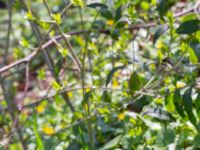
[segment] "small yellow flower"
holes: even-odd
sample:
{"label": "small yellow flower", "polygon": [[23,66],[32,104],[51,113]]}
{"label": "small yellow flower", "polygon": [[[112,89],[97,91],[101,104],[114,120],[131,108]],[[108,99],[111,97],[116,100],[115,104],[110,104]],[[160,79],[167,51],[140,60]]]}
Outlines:
{"label": "small yellow flower", "polygon": [[71,97],[73,96],[73,92],[71,90],[69,93],[68,91],[68,96]]}
{"label": "small yellow flower", "polygon": [[156,45],[156,48],[160,49],[164,47],[164,43],[160,41],[158,41]]}
{"label": "small yellow flower", "polygon": [[168,84],[171,83],[171,78],[167,77],[168,78],[165,78],[164,82]]}
{"label": "small yellow flower", "polygon": [[125,116],[124,113],[120,113],[118,116],[118,119],[119,121],[124,120]]}
{"label": "small yellow flower", "polygon": [[119,85],[117,80],[113,80],[113,85],[112,83],[113,88],[117,88]]}
{"label": "small yellow flower", "polygon": [[36,107],[36,111],[39,113],[40,113],[44,112],[45,108],[45,106],[44,105],[40,105]]}
{"label": "small yellow flower", "polygon": [[55,133],[55,131],[52,127],[46,126],[42,128],[42,130],[45,134],[50,135]]}
{"label": "small yellow flower", "polygon": [[184,82],[179,81],[177,82],[176,83],[176,87],[178,88],[182,88],[186,86],[186,83]]}
{"label": "small yellow flower", "polygon": [[106,24],[111,26],[115,23],[114,22],[113,20],[107,20]]}
{"label": "small yellow flower", "polygon": [[89,88],[86,88],[85,91],[88,92],[92,89]]}

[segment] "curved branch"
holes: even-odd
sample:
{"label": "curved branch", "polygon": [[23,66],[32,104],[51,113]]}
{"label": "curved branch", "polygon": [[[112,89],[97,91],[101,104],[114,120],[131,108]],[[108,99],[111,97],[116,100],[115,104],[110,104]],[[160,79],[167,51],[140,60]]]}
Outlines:
{"label": "curved branch", "polygon": [[[63,39],[63,36],[61,35],[57,35],[59,36],[56,36],[51,39],[50,39],[39,48],[35,49],[36,50],[27,56],[19,60],[12,63],[1,68],[0,69],[0,74],[1,74],[7,71],[12,68],[17,66],[23,63],[25,63],[29,62],[34,58],[36,57],[39,52],[53,44],[54,44],[54,40],[59,40]],[[150,22],[148,23],[136,25],[131,26],[127,28],[124,28],[124,30],[137,30],[143,28],[148,28],[153,27],[157,25],[156,22]],[[174,14],[174,16],[175,18],[180,17],[188,13],[193,12],[198,13],[198,10],[200,6],[200,1],[198,1],[194,7],[188,9],[178,13]],[[70,36],[78,35],[82,34],[87,33],[90,31],[88,30],[81,30],[79,31],[72,31],[67,33],[67,35],[72,35]],[[96,31],[103,34],[110,34],[111,32],[110,30],[106,29],[100,29]]]}

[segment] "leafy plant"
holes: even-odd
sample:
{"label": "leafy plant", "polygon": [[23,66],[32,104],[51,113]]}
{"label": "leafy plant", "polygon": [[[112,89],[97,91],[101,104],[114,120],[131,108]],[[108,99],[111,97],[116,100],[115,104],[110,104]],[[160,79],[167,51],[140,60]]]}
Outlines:
{"label": "leafy plant", "polygon": [[199,149],[200,93],[199,87],[200,35],[199,9],[200,3],[196,1],[176,0],[77,0],[56,1],[44,0],[26,1],[22,0],[0,1],[0,45],[1,49],[0,55],[0,149],[20,150],[35,149],[41,150],[52,149],[87,150],[100,149],[104,150],[110,149]]}

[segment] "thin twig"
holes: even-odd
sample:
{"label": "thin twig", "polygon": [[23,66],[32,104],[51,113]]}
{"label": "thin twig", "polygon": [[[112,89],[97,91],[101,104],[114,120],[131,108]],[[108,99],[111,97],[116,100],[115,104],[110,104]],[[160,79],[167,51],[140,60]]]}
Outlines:
{"label": "thin twig", "polygon": [[[58,29],[61,33],[62,38],[64,39],[68,47],[68,48],[72,55],[72,57],[77,64],[78,68],[79,66],[81,70],[81,68],[80,63],[78,57],[76,57],[76,55],[73,50],[71,45],[66,36],[60,27],[57,23],[56,21],[54,24],[54,27],[58,28]],[[72,113],[75,112],[75,109],[72,104],[68,95],[68,93],[62,93],[61,95],[64,99],[66,103],[69,107]],[[49,66],[52,74],[56,81],[60,84],[62,84],[60,80],[55,74],[53,60],[51,63],[51,66]],[[47,0],[43,0],[44,3],[46,7],[51,18],[54,19],[52,16],[52,14],[51,10],[48,5],[46,1]],[[53,43],[54,42],[57,40],[53,39]]]}
{"label": "thin twig", "polygon": [[8,0],[7,4],[8,6],[8,16],[9,14],[8,23],[8,27],[6,41],[6,47],[4,57],[4,63],[7,64],[7,57],[10,45],[10,38],[12,26],[12,7],[13,1],[12,0]]}
{"label": "thin twig", "polygon": [[11,129],[12,129],[10,135],[8,137],[8,141],[6,145],[4,146],[5,150],[7,150],[10,143],[13,137],[15,132],[16,132],[19,121],[19,114],[16,116]]}
{"label": "thin twig", "polygon": [[[24,58],[21,59],[8,65],[1,68],[0,70],[0,74],[3,74],[1,73],[5,72],[11,68],[15,67],[20,64],[22,63],[26,63],[27,61],[31,61],[36,56],[40,50],[39,51],[37,47],[35,51]],[[143,28],[148,28],[156,26],[156,23],[152,22],[149,23],[136,25],[131,26],[127,28],[122,29],[124,30],[137,30]],[[66,35],[72,35],[70,36],[78,35],[82,34],[87,33],[90,31],[88,30],[81,30],[79,31],[71,31],[65,34]],[[42,50],[50,46],[54,43],[53,40],[54,39],[50,39],[45,43],[43,43],[42,47],[41,45],[41,50]],[[106,29],[99,29],[94,31],[104,34],[110,34],[111,32],[110,30]],[[60,35],[53,37],[57,40],[60,40],[64,37]],[[177,14],[173,15],[177,17],[182,17],[180,16],[185,15],[185,13],[179,13],[179,15]],[[196,6],[191,9],[194,10],[197,8],[198,5],[198,8],[200,4],[196,5],[194,5]],[[191,8],[188,10],[183,11],[186,12],[191,12],[189,11]],[[49,31],[50,31],[53,29],[51,28]]]}

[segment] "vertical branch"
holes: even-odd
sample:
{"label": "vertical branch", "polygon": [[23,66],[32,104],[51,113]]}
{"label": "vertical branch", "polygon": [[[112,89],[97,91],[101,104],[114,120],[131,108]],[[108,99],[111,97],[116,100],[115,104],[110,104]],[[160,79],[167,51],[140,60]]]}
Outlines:
{"label": "vertical branch", "polygon": [[[12,99],[11,100],[10,95],[7,95],[11,92],[8,92],[6,86],[5,88],[4,80],[1,76],[0,78],[0,82],[4,97],[7,104],[8,110],[11,118],[13,122],[13,124],[11,134],[8,142],[10,142],[15,131],[16,128],[17,132],[20,142],[22,146],[23,150],[27,150],[27,148],[25,142],[23,138],[23,135],[19,127],[18,122],[18,117],[15,117],[15,108],[13,104]],[[10,45],[10,38],[12,26],[12,6],[13,2],[12,0],[8,0],[7,2],[8,16],[8,26],[6,40],[6,47],[3,60],[4,65],[7,64],[7,56],[9,51]],[[7,148],[8,144],[6,147]]]}
{"label": "vertical branch", "polygon": [[1,86],[5,100],[6,101],[9,113],[13,122],[13,126],[15,126],[16,123],[16,128],[19,139],[22,146],[23,150],[27,150],[26,144],[24,139],[23,136],[23,135],[20,128],[18,124],[18,120],[15,116],[15,108],[11,100],[9,95],[7,94],[9,93],[6,88],[4,84],[4,79],[2,78],[0,78],[1,82]]}
{"label": "vertical branch", "polygon": [[[83,18],[82,10],[79,6],[80,21],[81,20],[82,31],[85,31],[84,21]],[[88,60],[90,67],[91,70],[94,70],[91,68],[93,68],[91,60],[92,60],[89,53],[88,54]],[[84,35],[84,39],[87,39],[87,33],[85,32],[82,34]],[[92,81],[93,83],[93,76],[91,76]]]}
{"label": "vertical branch", "polygon": [[[94,134],[92,126],[92,121],[89,119],[85,119],[87,120],[87,122],[89,135],[90,141],[90,147],[92,150],[95,149],[95,141]],[[85,91],[84,85],[85,87],[85,62],[84,64],[85,60],[85,58],[83,55],[83,59],[82,66],[83,66],[81,71],[82,75],[81,78],[82,76],[82,84],[83,100],[86,92]],[[86,103],[87,108],[84,106],[85,113],[86,117],[87,118],[87,116],[90,116],[90,106],[89,101],[87,98]],[[79,6],[79,11],[81,22],[83,32],[84,31],[85,31],[83,18],[82,13],[82,11],[80,7]],[[88,36],[86,32],[84,32],[84,39],[87,39],[85,42],[86,46],[88,42],[88,39],[90,33],[89,32]],[[88,59],[90,66],[91,70],[92,69],[92,65],[88,54]],[[83,48],[84,52],[86,51],[85,47],[84,50]],[[86,55],[86,53],[83,54]]]}
{"label": "vertical branch", "polygon": [[30,80],[29,75],[29,71],[30,73],[29,68],[29,62],[26,63],[25,78],[26,76],[25,83],[25,87],[24,92],[26,97],[29,85],[29,78]]}
{"label": "vertical branch", "polygon": [[[69,98],[68,93],[65,93],[61,94],[61,95],[65,101],[66,103],[69,107],[71,111],[71,112],[75,112],[75,109],[72,104]],[[48,11],[48,12],[50,16],[51,18],[52,16],[52,14],[51,9],[50,9],[46,0],[43,0],[43,2]],[[53,76],[58,83],[61,83],[60,79],[55,75],[54,67],[53,65],[52,72]],[[66,10],[62,12],[61,15],[64,14],[64,13]],[[57,23],[56,26],[57,28]]]}
{"label": "vertical branch", "polygon": [[46,7],[49,14],[50,17],[51,15],[51,9],[50,9],[46,0],[43,0],[43,2],[45,6]]}
{"label": "vertical branch", "polygon": [[7,6],[8,12],[8,27],[7,32],[6,43],[6,47],[4,57],[4,63],[7,64],[7,57],[10,45],[10,39],[12,24],[12,2],[13,4],[12,0],[8,0],[7,3],[8,8]]}
{"label": "vertical branch", "polygon": [[[83,99],[85,95],[85,71],[86,73],[85,64],[85,60],[88,53],[88,46],[90,35],[91,32],[97,18],[101,12],[102,8],[100,8],[98,12],[94,18],[89,30],[86,40],[84,49],[83,50],[82,66],[81,74],[82,80],[82,85]],[[88,129],[90,140],[90,145],[91,149],[95,149],[94,136],[94,134],[92,126],[92,121],[89,119],[87,119],[88,123]],[[89,117],[91,113],[90,110],[91,112],[90,107],[90,103],[88,99],[86,100],[87,110],[84,106],[85,110],[85,112],[86,112]],[[106,4],[107,0],[105,2]]]}
{"label": "vertical branch", "polygon": [[[54,64],[52,59],[49,53],[49,48],[47,48],[42,51],[42,52],[45,59],[45,61],[51,72],[54,77],[56,76],[54,68]],[[29,21],[31,25],[34,35],[35,33],[36,38],[38,41],[39,42],[45,40],[42,36],[39,29],[38,28],[35,24],[34,22],[30,21]],[[24,7],[25,12],[26,11],[28,11],[28,8],[24,0],[21,0],[22,3]]]}
{"label": "vertical branch", "polygon": [[79,59],[78,58],[75,53],[72,47],[65,34],[62,30],[60,26],[57,24],[56,25],[57,29],[58,29],[61,34],[61,35],[63,38],[63,39],[65,42],[71,54],[74,61],[77,65],[80,72],[82,70],[82,66]]}
{"label": "vertical branch", "polygon": [[[95,149],[95,141],[94,134],[92,126],[92,122],[89,118],[88,120],[88,116],[90,116],[90,107],[89,109],[90,105],[88,99],[86,101],[87,108],[86,109],[84,105],[85,114],[87,119],[86,118],[88,129],[90,141],[90,148],[93,150]],[[85,68],[84,64],[83,62],[82,65],[83,67],[81,71],[82,75],[82,84],[83,100],[85,95],[85,90],[84,85],[85,87],[85,82],[83,81],[85,81],[83,69]],[[84,32],[85,30],[83,18],[82,11],[80,7],[78,8],[79,10],[80,17],[82,29]],[[88,55],[88,59],[90,67],[91,70],[92,68],[92,64],[89,57],[89,53]],[[89,38],[87,37],[87,33],[86,32],[82,33],[84,34],[84,39],[85,39]],[[88,42],[86,41],[85,41],[86,43]],[[84,62],[84,58],[83,61]],[[84,50],[85,52],[85,49]],[[92,79],[93,81],[93,78]]]}
{"label": "vertical branch", "polygon": [[13,137],[15,132],[16,132],[16,128],[20,128],[16,126],[18,126],[19,117],[20,113],[16,116],[11,129],[11,132],[8,138],[8,141],[4,148],[6,149],[4,150],[10,149],[8,147]]}

